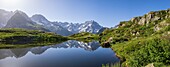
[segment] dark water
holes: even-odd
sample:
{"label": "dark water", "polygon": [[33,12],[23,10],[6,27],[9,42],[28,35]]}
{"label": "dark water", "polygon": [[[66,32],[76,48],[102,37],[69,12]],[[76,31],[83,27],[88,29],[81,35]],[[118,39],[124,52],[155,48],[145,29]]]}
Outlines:
{"label": "dark water", "polygon": [[115,55],[113,51],[109,48],[103,48],[99,46],[99,43],[94,41],[95,42],[85,43],[82,42],[71,40],[60,44],[50,46],[38,47],[29,48],[11,49],[0,49],[0,67],[101,67],[103,63],[104,64],[109,63],[114,63],[119,61],[119,60]]}

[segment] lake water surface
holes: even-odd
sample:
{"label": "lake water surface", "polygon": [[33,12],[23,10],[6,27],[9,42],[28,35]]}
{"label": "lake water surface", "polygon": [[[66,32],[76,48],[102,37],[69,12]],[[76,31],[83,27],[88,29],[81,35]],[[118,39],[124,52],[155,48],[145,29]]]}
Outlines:
{"label": "lake water surface", "polygon": [[99,43],[95,41],[87,43],[77,41],[73,40],[69,40],[69,41],[54,45],[48,46],[38,47],[26,48],[8,49],[0,49],[0,67],[101,67],[103,63],[104,64],[111,63],[115,63],[119,61],[120,60],[116,57],[114,51],[109,48],[103,48],[98,45],[100,45]]}

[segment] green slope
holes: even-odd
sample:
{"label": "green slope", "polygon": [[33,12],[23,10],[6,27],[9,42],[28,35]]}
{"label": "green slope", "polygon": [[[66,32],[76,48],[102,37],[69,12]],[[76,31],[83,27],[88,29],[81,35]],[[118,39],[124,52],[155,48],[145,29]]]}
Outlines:
{"label": "green slope", "polygon": [[80,33],[74,34],[68,37],[71,39],[73,39],[81,41],[88,42],[95,40],[99,40],[99,36],[96,34],[89,33],[87,32],[84,32]]}
{"label": "green slope", "polygon": [[145,66],[151,63],[154,63],[155,66],[159,67],[159,65],[161,66],[166,65],[164,66],[169,66],[170,64],[170,24],[170,9],[166,10],[156,11],[154,11],[146,14],[142,16],[132,18],[131,20],[122,22],[121,21],[119,25],[117,25],[117,28],[112,29],[108,29],[101,33],[100,36],[100,41],[102,44],[102,46],[108,46],[108,42],[109,44],[121,59],[123,63],[122,65],[124,66],[133,67],[138,67]]}
{"label": "green slope", "polygon": [[[0,29],[0,43],[1,43],[0,47],[4,47],[8,46],[3,44],[8,44],[12,45],[11,44],[13,45],[18,44],[22,45],[23,44],[38,43],[56,43],[68,40],[68,38],[66,37],[61,36],[50,32],[46,32],[35,30],[27,30],[23,29],[11,28],[12,29],[6,28],[8,29]],[[16,46],[11,46],[14,47]]]}

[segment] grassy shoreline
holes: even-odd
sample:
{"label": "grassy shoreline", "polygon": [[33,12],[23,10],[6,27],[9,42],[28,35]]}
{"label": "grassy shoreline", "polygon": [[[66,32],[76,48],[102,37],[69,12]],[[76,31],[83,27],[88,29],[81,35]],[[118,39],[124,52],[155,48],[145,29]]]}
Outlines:
{"label": "grassy shoreline", "polygon": [[46,32],[35,30],[29,30],[14,28],[10,28],[12,29],[0,29],[0,48],[11,48],[24,47],[39,46],[43,46],[48,44],[52,44],[59,43],[69,40],[69,38],[68,37],[64,37],[51,32]]}
{"label": "grassy shoreline", "polygon": [[108,46],[112,48],[120,59],[123,61],[122,66],[125,67],[142,67],[150,65],[152,65],[156,67],[169,67],[170,65],[170,12],[169,8],[168,10],[154,11],[148,13],[141,16],[135,17],[131,19],[128,21],[123,21],[114,28],[112,29],[107,29],[99,35],[100,37],[100,41],[102,46]]}
{"label": "grassy shoreline", "polygon": [[86,32],[81,32],[83,33],[74,34],[70,36],[67,37],[70,39],[77,40],[77,41],[90,42],[95,40],[99,40],[99,35]]}
{"label": "grassy shoreline", "polygon": [[[159,35],[155,36],[146,38],[137,39],[129,42],[127,42],[116,44],[112,44],[112,47],[111,47],[115,52],[117,56],[118,57],[119,57],[122,63],[122,66],[125,67],[129,66],[132,67],[136,67],[147,66],[149,64],[153,63],[154,66],[159,67],[169,67],[170,65],[169,66],[170,61],[168,60],[170,52],[169,53],[170,47],[170,40],[164,37],[165,36],[160,36]],[[168,36],[170,35],[166,36],[166,37],[170,37]]]}

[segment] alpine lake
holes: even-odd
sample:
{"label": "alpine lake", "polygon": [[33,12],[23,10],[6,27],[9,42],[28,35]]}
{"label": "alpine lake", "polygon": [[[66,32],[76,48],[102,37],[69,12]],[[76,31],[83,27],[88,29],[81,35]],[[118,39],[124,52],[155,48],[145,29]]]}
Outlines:
{"label": "alpine lake", "polygon": [[0,49],[0,67],[101,67],[104,65],[110,64],[114,64],[120,61],[115,55],[114,51],[110,48],[105,48],[101,47],[99,42],[95,41],[94,41],[87,43],[74,40],[68,40],[68,41],[57,44],[45,46],[33,47],[15,48],[4,48]]}

